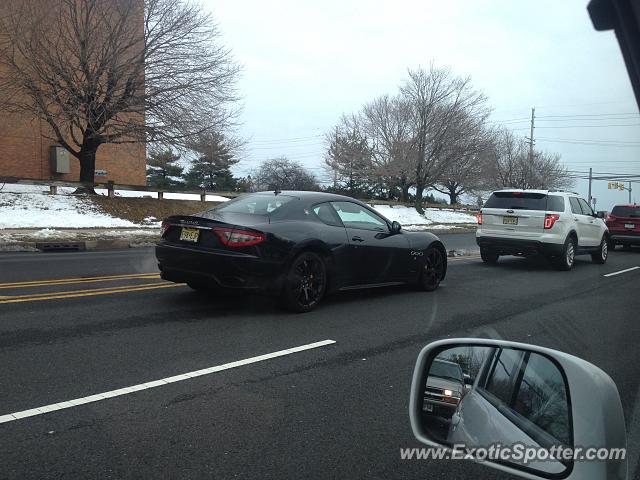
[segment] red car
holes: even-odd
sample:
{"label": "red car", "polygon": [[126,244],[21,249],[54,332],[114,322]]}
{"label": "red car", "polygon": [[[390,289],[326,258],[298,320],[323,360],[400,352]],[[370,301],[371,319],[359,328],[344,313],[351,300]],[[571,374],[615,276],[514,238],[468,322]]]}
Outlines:
{"label": "red car", "polygon": [[635,205],[618,205],[614,206],[611,213],[607,219],[606,223],[610,233],[610,249],[614,249],[616,245],[621,244],[626,248],[633,244],[640,245],[640,206]]}

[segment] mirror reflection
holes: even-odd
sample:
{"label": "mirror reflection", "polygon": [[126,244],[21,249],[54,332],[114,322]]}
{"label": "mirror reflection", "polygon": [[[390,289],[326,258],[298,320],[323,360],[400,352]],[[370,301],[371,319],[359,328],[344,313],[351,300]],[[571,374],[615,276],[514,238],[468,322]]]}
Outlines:
{"label": "mirror reflection", "polygon": [[[508,446],[518,444],[549,449],[554,446],[572,446],[572,436],[568,395],[564,377],[559,367],[544,355],[534,352],[507,348],[476,346],[459,346],[441,351],[426,367],[424,374],[425,384],[422,402],[421,421],[425,435],[437,443],[453,446],[462,444],[469,448],[488,448],[492,445]],[[528,468],[548,473],[562,473],[568,466],[567,462],[552,459],[545,461],[534,461],[527,464]]]}

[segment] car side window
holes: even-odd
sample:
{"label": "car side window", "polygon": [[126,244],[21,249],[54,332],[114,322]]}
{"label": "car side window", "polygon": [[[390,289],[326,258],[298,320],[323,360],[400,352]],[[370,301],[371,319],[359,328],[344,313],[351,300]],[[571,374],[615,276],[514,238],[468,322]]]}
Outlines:
{"label": "car side window", "polygon": [[337,214],[336,210],[327,202],[313,206],[312,209],[316,216],[324,223],[333,226],[337,226],[341,227],[343,226],[341,221]]}
{"label": "car side window", "polygon": [[513,388],[513,377],[520,366],[523,353],[521,351],[510,349],[499,349],[496,353],[484,383],[484,390],[488,392],[501,401],[508,405],[511,403]]}
{"label": "car side window", "polygon": [[564,380],[558,367],[550,360],[542,355],[527,353],[526,358],[526,365],[520,381],[516,388],[513,405],[513,410],[565,445],[570,445],[570,431],[568,406],[569,404]]}
{"label": "car side window", "polygon": [[572,212],[572,213],[580,215],[583,215],[582,208],[581,208],[577,198],[575,197],[569,197],[570,204]]}
{"label": "car side window", "polygon": [[383,232],[388,232],[388,226],[385,220],[362,206],[351,202],[330,202],[345,227]]}
{"label": "car side window", "polygon": [[583,214],[592,216],[594,213],[592,209],[586,201],[581,198],[578,199],[578,200],[580,204]]}

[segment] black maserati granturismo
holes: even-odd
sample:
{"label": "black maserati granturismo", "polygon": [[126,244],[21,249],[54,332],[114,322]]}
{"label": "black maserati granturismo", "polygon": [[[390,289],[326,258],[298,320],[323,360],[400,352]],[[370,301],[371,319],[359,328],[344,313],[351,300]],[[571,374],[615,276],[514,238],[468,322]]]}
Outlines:
{"label": "black maserati granturismo", "polygon": [[391,222],[366,204],[346,196],[308,191],[278,191],[246,194],[198,214],[183,216],[171,216],[162,222],[161,239],[155,248],[162,279],[187,284],[195,290],[208,291],[239,289],[263,292],[279,297],[284,307],[301,313],[313,309],[327,293],[342,290],[402,284],[412,284],[425,291],[434,291],[446,275],[447,263],[445,246],[435,235],[425,232],[410,232],[403,230],[398,222]]}

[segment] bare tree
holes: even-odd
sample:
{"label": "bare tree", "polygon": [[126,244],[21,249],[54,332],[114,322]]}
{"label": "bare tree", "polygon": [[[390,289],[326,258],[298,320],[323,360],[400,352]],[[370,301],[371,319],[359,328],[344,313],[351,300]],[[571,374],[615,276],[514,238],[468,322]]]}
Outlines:
{"label": "bare tree", "polygon": [[515,188],[560,189],[573,187],[574,182],[567,170],[560,162],[560,155],[534,150],[533,158],[529,158],[529,149],[525,144],[524,140],[518,137],[508,129],[502,129],[493,133],[493,144],[489,152],[489,160],[486,175],[487,183],[490,188]]}
{"label": "bare tree", "polygon": [[252,175],[252,178],[255,190],[317,190],[318,186],[317,182],[313,174],[307,171],[300,163],[289,160],[285,156],[265,161],[260,166]]}
{"label": "bare tree", "polygon": [[409,190],[413,184],[413,170],[415,162],[415,145],[413,141],[410,110],[408,103],[400,96],[392,97],[384,95],[365,105],[362,112],[363,121],[363,128],[370,140],[372,165],[376,176],[381,177],[386,185],[391,190],[399,189],[400,197],[403,201],[409,201]]}
{"label": "bare tree", "polygon": [[326,166],[334,175],[335,183],[340,183],[342,188],[352,195],[360,195],[364,194],[372,177],[371,148],[362,127],[361,118],[355,115],[342,117],[340,124],[336,126],[333,132],[326,135],[326,139],[328,146],[325,161]]}
{"label": "bare tree", "polygon": [[447,134],[446,147],[442,150],[444,169],[437,182],[431,185],[434,190],[448,195],[452,205],[458,203],[460,195],[467,193],[472,193],[484,187],[485,179],[483,173],[487,166],[488,153],[491,147],[490,135],[485,127],[485,122],[489,112],[488,108],[480,108],[475,111],[463,111],[459,117],[454,123]]}
{"label": "bare tree", "polygon": [[422,201],[424,189],[438,181],[446,166],[446,155],[447,138],[456,123],[465,112],[472,112],[485,107],[487,99],[483,94],[473,89],[469,78],[455,77],[448,68],[437,68],[432,65],[429,70],[419,69],[409,71],[409,78],[401,88],[401,94],[409,102],[413,128],[413,139],[415,151],[414,178],[416,192],[415,207],[418,212],[423,213]]}
{"label": "bare tree", "polygon": [[24,113],[42,119],[50,128],[49,137],[64,146],[80,162],[80,179],[91,192],[94,179],[96,153],[102,144],[143,142],[179,146],[195,134],[213,128],[220,130],[231,122],[237,112],[235,87],[240,68],[233,60],[229,51],[218,43],[218,31],[210,15],[186,0],[23,0],[19,2],[4,2],[0,9],[0,30],[5,34],[0,37],[0,108],[7,112]]}

